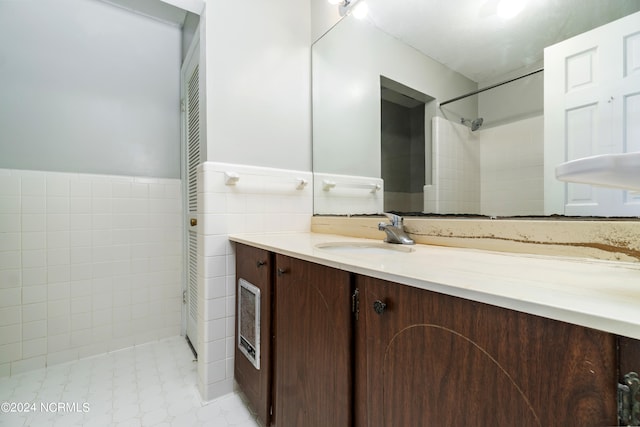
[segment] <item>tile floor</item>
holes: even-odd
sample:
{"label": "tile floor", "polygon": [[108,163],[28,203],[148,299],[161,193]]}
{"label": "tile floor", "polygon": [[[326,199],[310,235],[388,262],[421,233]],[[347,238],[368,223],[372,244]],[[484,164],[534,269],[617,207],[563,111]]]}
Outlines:
{"label": "tile floor", "polygon": [[[258,427],[255,416],[246,406],[241,395],[234,393],[204,404],[201,400],[197,388],[196,362],[183,336],[168,339],[40,370],[0,379],[0,426],[86,426],[167,426]],[[8,411],[21,409],[26,402],[31,412],[7,412],[7,404],[12,406]]]}

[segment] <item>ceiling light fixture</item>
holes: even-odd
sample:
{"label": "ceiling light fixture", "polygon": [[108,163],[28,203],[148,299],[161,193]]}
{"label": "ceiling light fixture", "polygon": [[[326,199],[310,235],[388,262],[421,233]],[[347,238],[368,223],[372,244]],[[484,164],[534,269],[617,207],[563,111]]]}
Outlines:
{"label": "ceiling light fixture", "polygon": [[352,11],[353,16],[357,19],[363,19],[367,16],[368,12],[368,6],[366,2],[362,0],[360,0],[353,6]]}
{"label": "ceiling light fixture", "polygon": [[341,16],[345,16],[348,14],[353,14],[354,17],[358,19],[362,19],[366,17],[368,13],[368,6],[364,0],[327,0],[330,4],[339,6],[339,12]]}
{"label": "ceiling light fixture", "polygon": [[525,5],[525,0],[501,0],[497,6],[496,12],[499,17],[503,19],[510,19],[514,17],[520,13],[524,9]]}

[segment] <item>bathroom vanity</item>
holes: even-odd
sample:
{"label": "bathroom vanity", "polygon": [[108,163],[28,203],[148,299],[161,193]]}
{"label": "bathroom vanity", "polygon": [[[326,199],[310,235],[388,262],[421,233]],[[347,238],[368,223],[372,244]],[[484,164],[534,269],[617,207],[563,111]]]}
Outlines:
{"label": "bathroom vanity", "polygon": [[[618,424],[619,400],[632,399],[620,407],[633,406],[633,391],[637,389],[637,376],[625,374],[640,370],[640,267],[634,264],[507,254],[423,245],[391,247],[372,240],[313,233],[230,236],[235,241],[237,282],[248,281],[260,290],[260,369],[236,345],[235,378],[264,425],[289,426],[413,426],[450,425],[597,426]],[[631,417],[620,425],[636,425]]]}

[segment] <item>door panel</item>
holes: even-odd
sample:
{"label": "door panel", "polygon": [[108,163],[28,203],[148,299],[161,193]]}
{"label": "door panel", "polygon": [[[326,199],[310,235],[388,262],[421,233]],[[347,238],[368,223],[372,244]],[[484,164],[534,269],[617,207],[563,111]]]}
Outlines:
{"label": "door panel", "polygon": [[197,169],[201,161],[200,156],[200,103],[199,42],[196,42],[195,47],[191,49],[182,71],[184,128],[185,148],[186,152],[184,178],[187,198],[186,207],[187,250],[186,255],[187,274],[186,303],[186,334],[196,352],[198,351],[198,304],[197,259],[198,248],[197,227],[198,202],[197,195]]}
{"label": "door panel", "polygon": [[[567,136],[566,135],[567,154],[568,158],[574,159],[596,155],[597,145],[596,137],[598,124],[598,104],[591,104],[582,106],[567,111],[565,120]],[[566,202],[567,206],[596,207],[598,203],[597,197],[593,186],[586,184],[572,184],[567,184],[567,198]]]}
{"label": "door panel", "polygon": [[276,267],[281,273],[276,276],[275,300],[277,308],[275,326],[275,415],[274,423],[279,427],[300,426],[311,427],[350,426],[352,422],[351,412],[352,402],[351,393],[352,382],[351,365],[352,349],[350,279],[349,273],[276,254]]}
{"label": "door panel", "polygon": [[620,378],[629,372],[635,372],[640,374],[640,340],[623,337],[619,337],[620,367],[619,366]]}
{"label": "door panel", "polygon": [[[640,152],[640,68],[634,68],[635,73],[624,81],[634,81],[634,88],[629,87],[624,97],[624,103],[623,107],[624,113],[624,128],[623,132],[624,144],[624,152]],[[623,204],[629,209],[634,209],[640,213],[640,192],[624,191],[623,198]],[[640,47],[640,37],[638,39],[637,43]],[[640,61],[640,58],[635,58],[634,61]]]}
{"label": "door panel", "polygon": [[626,191],[582,184],[566,183],[555,180],[555,167],[561,163],[593,155],[639,151],[637,137],[640,132],[640,115],[634,97],[640,93],[640,26],[640,14],[636,13],[606,25],[587,32],[545,49],[545,106],[545,214],[557,214],[591,216],[636,216],[640,214],[640,196]]}
{"label": "door panel", "polygon": [[[564,426],[569,425],[592,426],[617,425],[615,390],[617,361],[616,356],[615,335],[470,301],[365,277],[358,276],[356,284],[361,293],[360,318],[366,320],[366,372],[359,371],[358,382],[364,381],[367,386],[357,385],[356,390],[365,389],[366,393],[359,392],[355,405],[365,404],[367,409],[356,408],[356,414],[365,414],[368,427],[464,425]],[[386,302],[385,311],[379,315],[372,309],[375,301]]]}

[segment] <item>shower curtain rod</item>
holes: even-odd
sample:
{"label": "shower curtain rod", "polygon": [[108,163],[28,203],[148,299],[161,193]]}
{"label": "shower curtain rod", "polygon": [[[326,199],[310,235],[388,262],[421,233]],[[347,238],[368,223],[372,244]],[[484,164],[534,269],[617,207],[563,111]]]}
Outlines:
{"label": "shower curtain rod", "polygon": [[540,69],[530,72],[521,76],[504,81],[472,92],[450,99],[439,104],[439,106],[443,106],[443,105],[463,99],[467,97],[472,96],[485,91],[501,86],[505,84],[510,83],[515,81],[544,71],[544,68],[540,68]]}

